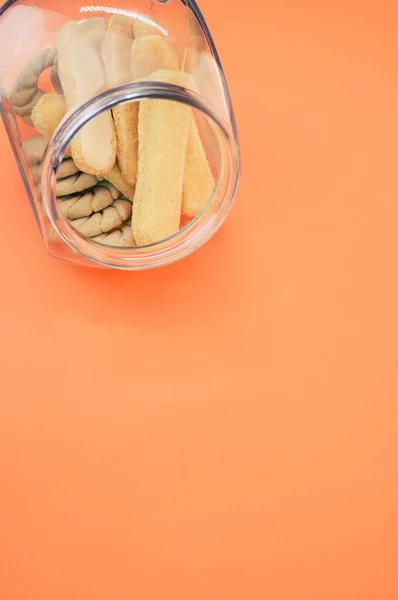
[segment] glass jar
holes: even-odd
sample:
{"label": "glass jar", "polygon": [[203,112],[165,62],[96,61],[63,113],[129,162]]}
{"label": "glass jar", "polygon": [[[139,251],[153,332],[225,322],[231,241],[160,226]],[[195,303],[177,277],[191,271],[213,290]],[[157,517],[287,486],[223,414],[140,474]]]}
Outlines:
{"label": "glass jar", "polygon": [[0,111],[38,225],[48,252],[54,257],[74,264],[136,270],[163,266],[185,257],[206,243],[222,225],[233,203],[239,178],[240,163],[238,137],[229,93],[219,58],[208,28],[196,3],[191,0],[121,0],[113,7],[83,5],[73,0],[63,3],[53,0],[8,0],[0,9]]}

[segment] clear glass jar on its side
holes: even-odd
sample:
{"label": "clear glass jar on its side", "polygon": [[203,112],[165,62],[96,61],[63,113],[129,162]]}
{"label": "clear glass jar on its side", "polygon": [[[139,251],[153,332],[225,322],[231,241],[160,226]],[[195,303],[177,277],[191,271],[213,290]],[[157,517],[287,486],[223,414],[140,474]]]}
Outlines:
{"label": "clear glass jar on its side", "polygon": [[[194,252],[211,238],[223,223],[233,203],[239,178],[240,164],[238,137],[228,89],[216,49],[196,2],[179,0],[118,2],[117,7],[82,6],[71,1],[62,7],[59,2],[46,0],[39,5],[9,1],[0,8],[0,110],[27,192],[47,249],[52,256],[75,264],[132,270],[149,269],[169,264]],[[71,32],[91,31],[91,25],[110,30],[110,23],[117,23],[120,15],[122,24],[132,22],[132,39],[116,37],[116,47],[136,61],[143,68],[132,69],[132,76],[113,68],[113,37],[109,46],[101,45],[101,59],[105,66],[105,85],[92,84],[91,73],[102,68],[96,54],[91,57],[89,48],[82,58],[84,78],[71,86],[67,95],[69,71],[65,71],[64,46],[60,46],[59,32],[72,21]],[[111,118],[116,130],[116,169],[122,176],[122,184],[113,176],[90,163],[86,171],[81,161],[95,146],[94,128],[101,140]],[[122,166],[128,170],[131,163],[118,154],[124,143],[131,147],[130,135],[137,138],[138,158],[135,179],[129,179]],[[122,140],[115,122],[123,119],[128,109],[139,116],[137,131],[121,130],[129,139]],[[66,108],[53,132],[47,118],[45,93],[57,108],[65,100]],[[159,231],[171,232],[160,239],[145,230],[149,226],[145,218],[157,223]],[[67,59],[79,63],[77,45]],[[202,194],[195,206],[189,206],[189,188],[196,200]],[[167,128],[161,115],[177,120]],[[169,52],[174,70],[182,76],[170,73]],[[182,217],[176,225],[177,204]],[[102,144],[97,145],[99,155],[104,154]],[[35,124],[44,115],[38,132]],[[104,48],[110,47],[111,57],[105,54]],[[135,242],[142,230],[141,243]],[[21,87],[22,76],[28,83]],[[184,147],[180,156],[175,150]],[[167,224],[163,229],[162,214]],[[88,48],[85,38],[82,48]],[[63,67],[63,75],[56,70]]]}

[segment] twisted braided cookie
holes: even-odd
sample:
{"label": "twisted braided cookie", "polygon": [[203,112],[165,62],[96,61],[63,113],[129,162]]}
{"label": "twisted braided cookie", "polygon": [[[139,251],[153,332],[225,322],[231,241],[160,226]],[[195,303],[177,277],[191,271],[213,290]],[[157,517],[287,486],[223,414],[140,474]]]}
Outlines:
{"label": "twisted braided cookie", "polygon": [[[80,172],[74,162],[71,158],[66,158],[61,164],[57,172],[57,177],[56,192],[57,196],[65,196],[80,192],[92,187],[98,183],[98,177]],[[39,135],[36,135],[23,142],[22,147],[35,184],[39,184],[41,179],[42,167],[42,162],[47,146],[46,139]]]}
{"label": "twisted braided cookie", "polygon": [[92,187],[98,183],[97,176],[88,174],[81,172],[75,174],[70,176],[63,179],[57,179],[56,188],[56,195],[58,198],[82,192]]}
{"label": "twisted braided cookie", "polygon": [[135,245],[132,235],[131,223],[127,223],[123,227],[112,232],[108,234],[102,234],[91,239],[104,245],[111,246],[117,246],[122,247],[130,246],[130,247]]}
{"label": "twisted braided cookie", "polygon": [[[73,195],[57,196],[61,213],[68,221],[71,226],[82,234],[92,238],[99,243],[110,246],[134,246],[132,235],[131,225],[128,221],[132,212],[132,205],[130,201],[121,196],[121,192],[109,182],[104,180],[98,183],[97,177],[80,172],[71,158],[66,158],[58,169],[57,177],[67,174],[65,178],[57,180],[57,189],[63,191],[74,191],[82,187],[82,193],[77,193]],[[32,173],[37,172],[40,181],[41,173],[41,163],[31,166]],[[92,183],[95,178],[96,185],[92,188]]]}
{"label": "twisted braided cookie", "polygon": [[81,194],[66,196],[58,198],[61,212],[69,222],[71,226],[85,236],[93,238],[95,242],[111,246],[134,246],[132,235],[131,224],[126,222],[131,216],[132,206],[130,201],[121,196],[120,192],[109,181],[102,181],[95,186]]}
{"label": "twisted braided cookie", "polygon": [[47,147],[47,142],[44,137],[40,135],[36,135],[22,142],[22,149],[28,164],[30,166],[41,163],[44,157]]}
{"label": "twisted braided cookie", "polygon": [[[133,242],[130,219],[132,211],[132,205],[130,201],[121,196],[120,192],[109,181],[102,181],[89,189],[84,190],[83,193],[58,197],[59,204],[61,213],[68,221],[71,226],[82,234],[93,239],[99,243],[110,246],[134,246]],[[69,179],[68,185],[76,190],[76,184],[80,179],[80,182],[88,181],[87,177],[94,177],[78,171],[71,176],[57,181],[63,184]],[[77,169],[72,159],[68,158],[60,166],[58,172],[62,174],[69,173]],[[32,173],[37,168],[39,175],[39,180],[41,175],[41,164],[31,166]],[[77,180],[73,179],[77,176]]]}
{"label": "twisted braided cookie", "polygon": [[[134,197],[134,187],[127,183],[124,179],[117,164],[114,167],[106,176],[106,181],[101,177],[84,173],[78,169],[72,158],[66,157],[61,164],[57,172],[57,177],[58,181],[56,191],[57,196],[65,196],[84,191],[86,189],[94,186],[98,181],[102,181],[105,187],[108,186],[114,194],[115,188],[120,191],[114,200],[122,194],[132,202]],[[47,140],[41,135],[35,135],[22,143],[22,148],[26,159],[32,173],[35,184],[40,183],[41,173],[41,166],[47,147]]]}
{"label": "twisted braided cookie", "polygon": [[[180,228],[181,213],[188,218],[195,217],[207,203],[215,186],[215,180],[191,109],[187,106],[148,99],[132,106],[123,105],[112,112],[107,111],[88,123],[75,137],[71,144],[72,157],[62,163],[57,174],[56,192],[62,213],[74,229],[100,243],[132,245],[132,235],[127,236],[127,228],[132,227],[135,241],[139,244],[155,243],[170,236]],[[33,58],[23,70],[10,96],[10,102],[17,112],[30,120],[42,135],[27,141],[23,147],[35,181],[39,181],[42,160],[49,140],[69,109],[95,94],[106,84],[113,86],[122,81],[142,79],[165,82],[189,88],[194,86],[188,74],[179,70],[179,61],[175,50],[158,34],[157,27],[146,19],[135,23],[126,17],[114,16],[107,25],[103,18],[92,18],[81,22],[70,22],[58,33],[57,40],[62,95],[55,93],[46,94],[37,88],[39,74],[50,65],[55,66],[57,50],[48,50]],[[126,222],[133,212],[132,226]],[[135,41],[133,34],[134,24],[137,28]]]}
{"label": "twisted braided cookie", "polygon": [[127,200],[123,199],[119,199],[114,201],[112,205],[99,212],[95,213],[90,217],[85,217],[78,219],[69,221],[70,225],[78,232],[90,238],[101,236],[102,234],[111,232],[115,229],[122,227],[125,221],[131,217],[132,209],[132,204]]}
{"label": "twisted braided cookie", "polygon": [[[65,159],[61,164],[57,172],[57,176],[56,193],[58,197],[66,196],[84,191],[92,187],[98,183],[98,179],[96,177],[82,173],[77,168],[72,159]],[[39,185],[41,180],[42,170],[42,166],[41,162],[30,165],[30,170],[32,175],[34,184]],[[121,194],[108,182],[103,182],[103,186],[110,186],[116,193],[118,198]]]}
{"label": "twisted braided cookie", "polygon": [[107,188],[99,184],[98,185],[81,195],[67,196],[59,198],[59,203],[61,212],[65,218],[72,220],[90,216],[94,213],[98,212],[112,205],[114,201],[111,191]]}
{"label": "twisted braided cookie", "polygon": [[47,48],[39,52],[28,61],[21,71],[9,95],[9,103],[14,113],[22,117],[24,121],[30,125],[33,125],[31,117],[32,111],[38,102],[45,93],[38,88],[38,81],[42,72],[49,68],[52,68],[52,82],[56,90],[60,90],[57,67],[57,50],[54,48]]}
{"label": "twisted braided cookie", "polygon": [[65,158],[59,167],[57,171],[57,179],[63,179],[74,175],[78,173],[79,171],[78,167],[75,164],[72,158]]}
{"label": "twisted braided cookie", "polygon": [[[106,182],[102,177],[85,173],[79,170],[72,158],[69,158],[62,163],[57,173],[57,179],[56,194],[58,197],[75,194],[83,191],[95,185],[100,181],[102,185],[112,190],[117,190],[118,197],[123,194],[132,203],[134,195],[134,187],[128,184],[123,178],[117,165],[105,176]],[[75,171],[69,177],[61,174],[67,172],[67,169]]]}

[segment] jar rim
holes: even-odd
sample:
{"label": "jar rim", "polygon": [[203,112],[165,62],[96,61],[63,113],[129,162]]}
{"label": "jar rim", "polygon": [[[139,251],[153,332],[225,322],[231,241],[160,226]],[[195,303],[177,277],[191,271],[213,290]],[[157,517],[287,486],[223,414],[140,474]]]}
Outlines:
{"label": "jar rim", "polygon": [[[79,106],[73,108],[60,125],[49,143],[43,162],[43,169],[41,182],[43,207],[54,229],[64,242],[74,251],[100,266],[131,270],[148,269],[166,265],[181,259],[195,251],[210,239],[222,225],[230,210],[234,200],[240,172],[239,157],[239,148],[233,130],[197,92],[177,85],[156,81],[140,81],[127,83],[105,90]],[[85,125],[100,114],[119,105],[131,102],[137,102],[149,99],[169,100],[186,104],[204,114],[218,133],[218,140],[224,147],[226,177],[224,195],[216,212],[203,221],[210,199],[198,216],[190,223],[169,238],[148,246],[118,248],[101,244],[82,236],[69,225],[61,214],[55,193],[56,173],[72,140]],[[218,180],[213,195],[217,192]]]}

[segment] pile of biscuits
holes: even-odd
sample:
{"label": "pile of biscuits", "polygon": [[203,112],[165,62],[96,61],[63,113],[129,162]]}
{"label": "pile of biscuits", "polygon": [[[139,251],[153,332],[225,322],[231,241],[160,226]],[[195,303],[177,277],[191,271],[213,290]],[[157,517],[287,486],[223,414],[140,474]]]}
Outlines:
{"label": "pile of biscuits", "polygon": [[[182,216],[189,219],[198,215],[207,203],[215,187],[215,182],[192,109],[187,104],[156,99],[148,99],[140,102],[120,105],[95,117],[75,136],[57,173],[56,193],[62,214],[77,231],[97,242],[117,246],[144,246],[165,240],[179,231]],[[114,15],[107,21],[101,17],[92,17],[79,22],[71,20],[57,33],[57,49],[48,49],[32,59],[20,75],[9,98],[12,109],[36,128],[38,134],[25,144],[25,153],[28,157],[34,179],[40,180],[40,167],[46,145],[67,113],[78,105],[97,95],[100,91],[124,83],[143,80],[164,82],[194,90],[193,78],[183,70],[177,54],[158,30],[145,19]],[[53,68],[54,93],[43,93],[36,87],[41,69]]]}

